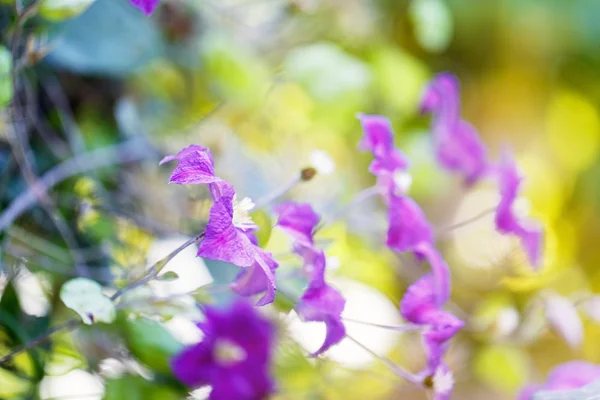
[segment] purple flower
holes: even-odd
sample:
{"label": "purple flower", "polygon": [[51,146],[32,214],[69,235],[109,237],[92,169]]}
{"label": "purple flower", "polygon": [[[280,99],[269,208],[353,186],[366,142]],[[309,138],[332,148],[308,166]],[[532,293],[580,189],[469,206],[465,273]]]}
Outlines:
{"label": "purple flower", "polygon": [[546,383],[542,384],[531,384],[522,389],[517,400],[530,400],[535,393],[540,390],[553,391],[562,390],[577,389],[591,383],[600,378],[600,366],[584,361],[571,361],[558,366],[553,369],[548,376]]}
{"label": "purple flower", "polygon": [[197,255],[204,258],[223,261],[245,268],[249,268],[249,271],[243,271],[234,284],[234,288],[241,294],[255,292],[251,294],[257,293],[258,288],[263,288],[266,292],[256,305],[263,305],[273,302],[275,295],[275,284],[274,271],[277,266],[270,253],[259,248],[248,236],[247,231],[255,229],[244,207],[235,207],[235,192],[232,184],[221,182],[211,189],[220,196],[215,199],[209,215],[209,220],[205,230],[204,238],[200,244]]}
{"label": "purple flower", "polygon": [[214,400],[227,400],[231,399],[248,400],[266,399],[273,391],[274,385],[269,373],[269,369],[275,337],[274,326],[251,306],[243,301],[237,301],[224,310],[209,307],[205,309],[206,320],[198,324],[204,335],[202,342],[185,348],[171,360],[171,368],[176,378],[188,387],[213,386],[209,399]]}
{"label": "purple flower", "polygon": [[241,295],[248,296],[264,292],[264,296],[258,300],[257,305],[264,305],[272,302],[275,297],[275,282],[274,273],[278,265],[270,253],[263,250],[258,246],[252,232],[258,229],[248,214],[254,205],[247,197],[238,203],[233,185],[215,176],[213,159],[210,150],[198,145],[192,145],[182,150],[178,154],[165,157],[160,164],[177,159],[178,163],[170,178],[170,182],[181,184],[207,184],[214,202],[209,214],[209,220],[205,230],[204,238],[200,244],[197,255],[201,257],[230,263],[245,269],[238,275],[231,288]]}
{"label": "purple flower", "polygon": [[278,220],[277,225],[295,240],[299,244],[305,246],[313,246],[313,236],[312,232],[320,220],[319,216],[312,208],[309,204],[299,204],[291,202],[286,202],[275,207],[274,211],[278,214]]}
{"label": "purple flower", "polygon": [[294,250],[304,261],[303,269],[309,280],[308,287],[297,303],[296,309],[302,320],[307,321],[325,322],[327,332],[323,345],[312,356],[321,354],[332,346],[340,342],[345,336],[345,328],[341,320],[341,314],[345,305],[345,300],[339,292],[327,284],[325,280],[326,258],[324,252],[314,246],[313,232],[320,219],[309,204],[300,204],[289,202],[279,206],[275,209],[279,216],[277,225],[294,239]]}
{"label": "purple flower", "polygon": [[496,169],[499,183],[500,201],[496,210],[495,220],[498,231],[505,234],[514,234],[520,239],[532,266],[537,267],[541,261],[541,250],[543,238],[543,233],[539,224],[533,221],[521,219],[516,216],[513,209],[513,205],[517,198],[520,184],[521,178],[511,154],[505,151],[503,154],[500,162]]}
{"label": "purple flower", "polygon": [[130,0],[130,3],[135,7],[143,11],[146,15],[151,15],[154,10],[158,4],[160,0]]}
{"label": "purple flower", "polygon": [[453,74],[443,73],[435,77],[426,88],[421,103],[421,112],[433,114],[432,133],[437,160],[445,169],[462,174],[468,186],[473,184],[488,171],[487,152],[476,131],[472,125],[460,119],[459,82]]}
{"label": "purple flower", "polygon": [[452,337],[464,326],[464,322],[453,315],[442,310],[436,302],[436,289],[434,286],[434,279],[431,274],[427,274],[411,285],[403,297],[400,307],[401,315],[408,321],[412,323],[423,327],[423,339],[427,353],[427,363],[426,374],[433,374],[442,364],[442,358]]}
{"label": "purple flower", "polygon": [[423,212],[417,203],[405,194],[406,188],[400,186],[397,178],[408,166],[408,161],[401,152],[394,147],[391,125],[386,117],[360,114],[359,118],[363,127],[364,135],[359,145],[361,149],[373,152],[375,167],[371,164],[370,171],[378,177],[378,185],[388,206],[388,213],[389,225],[386,244],[390,248],[399,252],[412,252],[419,259],[427,258],[433,270],[436,290],[436,304],[441,306],[450,296],[450,273],[449,268],[435,248],[433,231]]}

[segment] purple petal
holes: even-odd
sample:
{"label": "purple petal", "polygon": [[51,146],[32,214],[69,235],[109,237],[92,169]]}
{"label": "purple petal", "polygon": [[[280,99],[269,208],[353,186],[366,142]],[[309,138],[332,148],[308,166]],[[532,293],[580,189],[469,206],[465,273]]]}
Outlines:
{"label": "purple petal", "polygon": [[559,390],[576,389],[586,385],[600,378],[600,366],[586,361],[572,361],[558,366],[552,370],[548,377],[545,387],[546,390]]}
{"label": "purple petal", "polygon": [[460,112],[459,83],[458,79],[451,73],[444,72],[437,75],[432,80],[427,86],[423,95],[420,108],[423,113],[433,113],[438,118],[444,119],[447,122],[453,122],[452,119],[457,120]]}
{"label": "purple petal", "polygon": [[433,277],[431,274],[427,274],[409,286],[402,299],[400,306],[400,311],[403,318],[410,322],[417,324],[423,324],[423,315],[436,308],[433,285]]}
{"label": "purple petal", "polygon": [[200,244],[197,255],[205,258],[223,261],[242,267],[249,267],[255,262],[256,256],[256,252],[255,247],[244,233],[235,228],[232,221],[233,215],[233,187],[229,184],[222,186],[227,189],[221,197],[215,202],[211,208],[204,238]]}
{"label": "purple petal", "polygon": [[296,309],[300,317],[305,321],[325,322],[327,330],[325,341],[322,346],[312,355],[315,356],[321,354],[332,346],[340,342],[345,336],[345,329],[341,319],[341,314],[345,305],[345,300],[339,292],[326,284],[319,287],[309,287],[296,305]]}
{"label": "purple petal", "polygon": [[451,400],[452,391],[454,386],[454,380],[453,375],[446,365],[440,364],[435,371],[433,378],[434,390],[434,400]]}
{"label": "purple petal", "polygon": [[314,287],[319,287],[325,284],[325,279],[326,259],[324,251],[312,246],[304,246],[298,245],[294,247],[294,252],[302,258],[304,262],[303,268],[304,272],[309,278],[309,286]]}
{"label": "purple petal", "polygon": [[521,390],[517,398],[517,400],[531,400],[531,399],[536,392],[544,389],[543,385],[535,384],[530,384]]}
{"label": "purple petal", "polygon": [[423,257],[428,260],[433,274],[433,285],[435,301],[438,306],[442,306],[450,297],[451,285],[451,278],[450,269],[437,250],[430,243],[422,242],[414,250],[416,254]]}
{"label": "purple petal", "polygon": [[287,202],[277,206],[274,210],[278,215],[278,220],[277,225],[280,227],[296,241],[300,244],[306,246],[311,246],[313,243],[313,236],[312,232],[320,220],[319,216],[308,203],[301,203]]}
{"label": "purple petal", "polygon": [[388,212],[389,220],[389,226],[386,243],[388,247],[399,252],[410,251],[414,249],[418,244],[424,242],[429,243],[433,243],[433,231],[423,212],[417,203],[409,197],[403,196],[397,196],[392,194],[389,198]]}
{"label": "purple petal", "polygon": [[251,266],[243,269],[239,274],[231,286],[235,292],[242,296],[252,296],[261,293],[266,292],[265,296],[258,301],[257,306],[264,305],[273,302],[275,295],[275,280],[274,278],[275,270],[278,266],[277,262],[272,258],[272,254],[261,249],[257,248],[256,250],[261,260],[267,265],[268,273],[266,273],[262,263],[256,262]]}
{"label": "purple petal", "polygon": [[528,256],[529,261],[534,268],[539,266],[542,258],[541,251],[543,240],[543,232],[540,226],[536,222],[529,220],[521,220],[514,214],[513,205],[517,198],[521,179],[519,173],[512,157],[509,152],[504,152],[501,161],[496,170],[498,175],[500,195],[501,199],[496,210],[495,222],[498,231],[505,234],[513,234],[519,237],[524,248]]}
{"label": "purple petal", "polygon": [[410,163],[402,152],[394,147],[394,137],[392,127],[388,118],[382,116],[374,115],[359,114],[358,116],[364,132],[363,137],[359,143],[359,149],[365,151],[369,151],[374,155],[375,159],[371,165],[370,171],[378,176],[382,171],[392,172],[397,169],[406,169]]}
{"label": "purple petal", "polygon": [[[222,310],[206,306],[205,313],[206,320],[199,324],[205,335],[201,343],[187,347],[172,359],[171,364],[174,375],[183,383],[190,387],[205,385],[212,385],[210,399],[218,400],[235,399],[257,399],[266,398],[273,390],[273,382],[268,371],[275,337],[273,325],[262,317],[256,310],[245,302],[239,301]],[[224,347],[237,348],[240,357],[236,359],[223,359],[221,353]]]}
{"label": "purple petal", "polygon": [[178,160],[178,166],[174,169],[169,181],[177,184],[207,184],[221,181],[221,179],[215,176],[214,167],[214,162],[210,150],[198,145],[191,145],[183,149],[176,155],[166,156],[161,160],[160,164],[175,160]]}
{"label": "purple petal", "polygon": [[158,4],[160,0],[130,0],[130,3],[135,7],[143,11],[146,15],[151,15],[154,10]]}

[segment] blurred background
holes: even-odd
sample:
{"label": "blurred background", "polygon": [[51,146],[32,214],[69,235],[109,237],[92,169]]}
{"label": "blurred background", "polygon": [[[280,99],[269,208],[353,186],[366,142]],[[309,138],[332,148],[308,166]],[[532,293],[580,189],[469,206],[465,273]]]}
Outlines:
{"label": "blurred background", "polygon": [[[397,145],[410,157],[413,182],[410,193],[422,206],[439,233],[439,245],[453,272],[453,295],[449,309],[469,323],[452,343],[446,359],[456,378],[455,399],[512,399],[524,383],[543,380],[551,367],[573,358],[600,362],[600,319],[599,276],[600,198],[600,3],[596,0],[191,0],[163,0],[150,18],[123,0],[41,0],[37,14],[19,20],[12,0],[0,0],[0,27],[4,45],[0,52],[0,276],[0,356],[72,315],[59,301],[57,288],[71,276],[86,276],[116,287],[138,276],[150,264],[202,229],[211,203],[204,188],[167,185],[172,166],[157,166],[160,158],[193,143],[212,148],[218,175],[234,183],[238,194],[258,199],[281,187],[325,150],[336,165],[333,171],[296,186],[285,198],[310,202],[326,220],[375,180],[367,171],[371,156],[356,151],[361,132],[357,112],[386,115],[394,125]],[[158,321],[151,329],[127,324],[80,329],[74,334],[59,334],[37,352],[25,353],[0,371],[0,399],[111,399],[182,398],[148,371],[149,338],[156,330],[185,342],[199,340],[194,327],[195,302],[227,294],[197,288],[229,282],[236,272],[228,266],[195,258],[191,248],[172,262],[179,279],[158,283],[142,294],[135,312]],[[467,188],[436,165],[429,137],[429,118],[419,115],[418,105],[425,83],[440,71],[450,71],[461,79],[463,118],[475,124],[494,159],[504,147],[512,148],[525,178],[520,210],[542,221],[546,230],[544,263],[540,273],[532,273],[516,240],[495,233],[492,214],[461,224],[495,206],[499,198],[494,184]],[[360,203],[322,230],[317,237],[327,253],[330,280],[347,297],[347,319],[389,325],[402,324],[397,307],[406,287],[426,270],[385,249],[386,214],[383,205],[375,198]],[[321,359],[307,361],[302,352],[316,350],[325,332],[319,324],[304,324],[281,299],[268,309],[285,323],[274,369],[281,399],[426,399],[426,394],[398,378],[373,356],[346,340]],[[347,321],[348,332],[373,351],[416,373],[425,363],[418,336]],[[6,220],[8,207],[45,173],[72,158],[59,182],[42,197],[43,201]],[[298,266],[282,233],[270,229],[274,222],[267,211],[254,216],[265,233],[261,241],[283,266]]]}

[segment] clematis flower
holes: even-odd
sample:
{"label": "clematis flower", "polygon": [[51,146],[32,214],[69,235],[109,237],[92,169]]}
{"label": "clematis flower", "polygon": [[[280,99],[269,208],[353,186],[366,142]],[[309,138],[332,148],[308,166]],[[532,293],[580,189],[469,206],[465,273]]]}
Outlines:
{"label": "clematis flower", "polygon": [[299,204],[291,202],[287,202],[276,207],[275,210],[279,217],[277,225],[294,239],[294,250],[304,261],[303,269],[309,280],[308,287],[297,303],[296,310],[303,321],[325,322],[327,331],[323,345],[312,356],[317,356],[342,340],[345,336],[345,328],[341,320],[341,314],[345,306],[345,300],[339,292],[327,284],[325,280],[326,259],[324,251],[315,247],[312,233],[320,219],[309,204]]}
{"label": "clematis flower", "polygon": [[154,10],[158,4],[160,0],[130,0],[130,3],[135,7],[139,9],[145,13],[147,15],[151,15]]}
{"label": "clematis flower", "polygon": [[553,369],[548,376],[546,383],[542,384],[531,384],[522,389],[517,400],[531,400],[533,396],[536,392],[541,390],[550,391],[577,389],[591,383],[596,380],[600,379],[600,365],[593,364],[585,361],[571,361],[558,366]]}
{"label": "clematis flower", "polygon": [[431,274],[427,274],[411,285],[403,297],[400,307],[401,315],[408,321],[412,323],[423,327],[423,340],[427,353],[427,363],[426,374],[434,374],[437,369],[442,365],[442,358],[452,337],[464,326],[464,322],[453,315],[441,309],[436,302],[436,289],[434,285],[434,278]]}
{"label": "clematis flower", "polygon": [[451,171],[462,174],[466,183],[471,186],[487,173],[488,169],[487,152],[474,127],[460,118],[459,84],[457,78],[449,73],[441,73],[434,78],[425,89],[421,104],[421,112],[433,114],[432,132],[434,145],[437,159],[441,166]]}
{"label": "clematis flower", "polygon": [[275,297],[275,284],[274,271],[277,266],[270,253],[259,248],[249,237],[246,231],[250,232],[256,229],[247,213],[247,207],[236,207],[235,190],[231,184],[224,182],[220,182],[212,189],[220,196],[215,199],[210,211],[208,223],[205,229],[205,235],[199,247],[197,255],[201,257],[230,263],[250,270],[243,271],[234,284],[234,288],[240,293],[256,292],[260,288],[264,288],[266,292],[256,305],[264,305],[272,302]]}
{"label": "clematis flower", "polygon": [[387,118],[379,116],[358,114],[363,127],[364,134],[358,148],[372,152],[375,159],[371,165],[370,171],[379,178],[377,184],[387,204],[389,225],[386,244],[390,248],[398,252],[411,252],[420,260],[424,258],[428,260],[433,270],[436,292],[436,303],[440,306],[448,300],[450,293],[450,272],[448,266],[435,248],[433,231],[423,212],[417,203],[405,194],[410,180],[407,180],[405,170],[408,166],[408,161],[404,155],[394,147],[391,124]]}
{"label": "clematis flower", "polygon": [[543,234],[542,229],[539,224],[531,220],[522,219],[517,216],[513,210],[513,206],[518,196],[519,187],[522,179],[520,176],[512,156],[506,150],[503,154],[500,162],[496,169],[497,176],[499,183],[499,189],[501,198],[496,211],[495,221],[497,230],[502,233],[515,235],[519,238],[532,266],[538,267],[541,261],[541,250],[543,238]]}
{"label": "clematis flower", "polygon": [[224,310],[206,307],[205,312],[206,320],[197,324],[204,334],[202,342],[185,348],[171,360],[171,368],[175,377],[185,385],[192,388],[208,385],[212,386],[209,400],[227,400],[231,399],[248,400],[266,399],[273,391],[274,385],[269,372],[275,338],[274,326],[250,305],[243,301],[237,301]]}
{"label": "clematis flower", "polygon": [[232,289],[241,295],[248,296],[264,292],[264,296],[258,300],[257,305],[264,305],[272,302],[275,297],[275,283],[274,272],[278,265],[270,253],[263,250],[258,246],[252,233],[258,229],[251,219],[249,212],[254,206],[250,199],[244,198],[238,203],[233,185],[215,176],[213,159],[210,150],[198,145],[191,145],[175,155],[164,157],[161,163],[177,160],[178,164],[171,175],[170,182],[181,184],[207,184],[214,202],[210,210],[208,223],[205,229],[204,237],[199,247],[197,255],[204,258],[222,261],[244,268],[238,276],[232,285]]}

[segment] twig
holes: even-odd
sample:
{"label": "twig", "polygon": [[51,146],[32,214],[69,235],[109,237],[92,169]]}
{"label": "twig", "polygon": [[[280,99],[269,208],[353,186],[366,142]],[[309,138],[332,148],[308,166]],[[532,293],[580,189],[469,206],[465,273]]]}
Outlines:
{"label": "twig", "polygon": [[492,213],[496,211],[496,208],[491,208],[481,212],[470,218],[452,225],[445,227],[441,228],[435,235],[439,237],[443,237],[447,235],[451,232],[457,229],[461,228],[479,220]]}
{"label": "twig", "polygon": [[141,160],[148,156],[150,152],[148,145],[144,141],[137,139],[133,139],[127,142],[91,151],[90,152],[78,155],[58,165],[46,173],[37,181],[36,185],[30,187],[10,204],[8,208],[0,216],[0,232],[4,231],[13,222],[24,212],[39,201],[36,194],[38,190],[48,190],[64,180],[76,175],[96,169],[116,164],[134,162]]}

